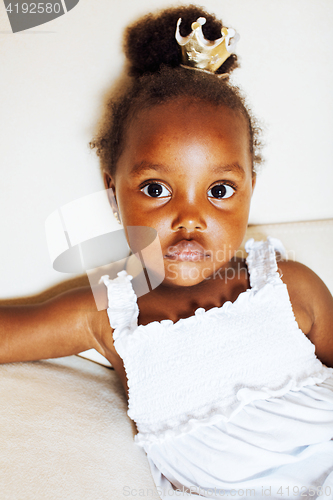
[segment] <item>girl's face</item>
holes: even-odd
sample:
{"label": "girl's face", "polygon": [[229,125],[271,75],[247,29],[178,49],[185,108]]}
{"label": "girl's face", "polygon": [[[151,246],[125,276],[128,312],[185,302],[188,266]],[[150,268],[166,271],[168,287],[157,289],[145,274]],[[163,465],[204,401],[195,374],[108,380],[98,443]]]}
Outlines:
{"label": "girl's face", "polygon": [[226,107],[180,98],[139,112],[128,128],[123,152],[118,162],[115,177],[106,181],[114,190],[123,226],[148,226],[157,230],[164,258],[165,278],[163,284],[171,286],[192,286],[210,278],[234,256],[244,237],[247,225],[251,197],[255,181],[252,171],[248,129],[245,119],[241,114]]}

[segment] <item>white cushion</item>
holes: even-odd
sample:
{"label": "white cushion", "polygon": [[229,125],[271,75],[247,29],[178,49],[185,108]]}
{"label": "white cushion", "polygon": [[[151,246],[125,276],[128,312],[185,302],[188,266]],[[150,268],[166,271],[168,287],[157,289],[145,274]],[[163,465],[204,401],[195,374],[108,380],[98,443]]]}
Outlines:
{"label": "white cushion", "polygon": [[127,417],[127,403],[120,381],[113,370],[76,356],[70,357],[34,362],[8,364],[0,366],[1,383],[0,388],[1,405],[0,416],[0,482],[1,500],[114,500],[130,497],[127,491],[151,488],[149,499],[159,499],[144,451],[133,442],[135,431],[134,423]]}

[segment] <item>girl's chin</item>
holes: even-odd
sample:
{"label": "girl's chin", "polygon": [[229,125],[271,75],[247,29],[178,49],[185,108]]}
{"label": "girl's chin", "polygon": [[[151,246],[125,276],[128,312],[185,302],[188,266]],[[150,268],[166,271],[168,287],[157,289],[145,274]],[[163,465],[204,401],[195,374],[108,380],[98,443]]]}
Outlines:
{"label": "girl's chin", "polygon": [[186,279],[173,280],[166,278],[165,279],[162,283],[164,287],[173,288],[192,287],[198,285],[204,281],[199,279],[197,280],[190,279],[186,280]]}
{"label": "girl's chin", "polygon": [[171,261],[165,265],[165,277],[162,283],[169,286],[193,286],[203,282],[211,278],[213,271],[210,267],[199,265],[189,261],[181,261],[173,262]]}

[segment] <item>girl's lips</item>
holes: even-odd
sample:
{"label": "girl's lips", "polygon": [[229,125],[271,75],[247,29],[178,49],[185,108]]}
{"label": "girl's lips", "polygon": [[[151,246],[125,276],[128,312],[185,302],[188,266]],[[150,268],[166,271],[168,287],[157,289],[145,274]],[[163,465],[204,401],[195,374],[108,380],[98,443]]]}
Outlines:
{"label": "girl's lips", "polygon": [[176,244],[169,247],[168,252],[164,257],[172,260],[185,261],[196,261],[205,259],[211,256],[206,252],[204,248],[200,244],[193,240],[182,240]]}

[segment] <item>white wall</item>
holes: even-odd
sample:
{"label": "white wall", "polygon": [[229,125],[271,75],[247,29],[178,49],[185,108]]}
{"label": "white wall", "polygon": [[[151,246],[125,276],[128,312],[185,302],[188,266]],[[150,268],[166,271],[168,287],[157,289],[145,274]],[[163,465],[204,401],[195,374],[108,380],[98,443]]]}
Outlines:
{"label": "white wall", "polygon": [[[119,73],[123,60],[120,48],[123,28],[140,15],[171,4],[162,0],[81,0],[77,6],[67,14],[49,23],[21,33],[12,34],[3,3],[0,2],[0,147],[1,156],[0,201],[0,298],[11,297],[37,292],[68,277],[52,270],[45,239],[44,222],[48,215],[62,205],[103,188],[97,159],[87,146],[101,111],[104,97],[113,80]],[[234,27],[242,35],[238,47],[242,68],[235,72],[234,80],[244,89],[255,113],[265,124],[266,164],[258,180],[250,221],[257,223],[320,219],[333,217],[332,189],[333,125],[333,104],[332,100],[333,60],[331,53],[333,45],[333,1],[326,0],[206,0],[205,7],[223,19],[224,24]]]}

